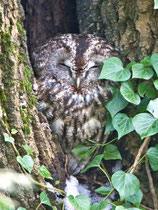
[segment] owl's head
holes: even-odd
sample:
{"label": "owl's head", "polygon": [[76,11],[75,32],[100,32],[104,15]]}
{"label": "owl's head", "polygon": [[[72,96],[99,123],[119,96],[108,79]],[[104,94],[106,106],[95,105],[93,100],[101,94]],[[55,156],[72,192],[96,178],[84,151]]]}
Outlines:
{"label": "owl's head", "polygon": [[44,77],[48,76],[48,82],[49,78],[53,78],[61,83],[66,86],[70,86],[74,91],[79,93],[82,92],[86,92],[87,88],[94,87],[98,81],[98,77],[101,71],[104,60],[112,55],[116,55],[116,51],[104,40],[98,37],[89,34],[89,35],[64,34],[53,38],[48,41],[43,45],[35,50],[33,54],[35,66],[35,72],[38,77]]}

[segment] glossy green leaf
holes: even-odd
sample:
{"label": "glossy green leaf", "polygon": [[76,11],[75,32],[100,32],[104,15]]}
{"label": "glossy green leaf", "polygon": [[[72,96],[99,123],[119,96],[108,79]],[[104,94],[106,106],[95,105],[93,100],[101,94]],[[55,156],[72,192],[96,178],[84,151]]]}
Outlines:
{"label": "glossy green leaf", "polygon": [[115,129],[117,130],[118,134],[118,139],[119,139],[123,136],[133,131],[134,129],[132,122],[132,119],[127,116],[128,115],[121,113],[119,113],[113,118],[112,123]]}
{"label": "glossy green leaf", "polygon": [[154,0],[154,9],[158,9],[158,0]]}
{"label": "glossy green leaf", "polygon": [[112,117],[121,110],[125,108],[128,104],[128,103],[121,94],[119,89],[114,89],[112,98],[106,105],[107,110],[109,111]]}
{"label": "glossy green leaf", "polygon": [[147,152],[147,157],[148,155],[150,165],[153,171],[158,171],[158,148],[154,147],[150,147]]}
{"label": "glossy green leaf", "polygon": [[126,69],[129,69],[130,70],[134,64],[137,64],[135,63],[137,62],[133,61],[129,63],[128,63],[126,67]]}
{"label": "glossy green leaf", "polygon": [[5,142],[8,142],[13,144],[14,142],[14,138],[9,136],[7,133],[3,133],[4,138]]}
{"label": "glossy green leaf", "polygon": [[61,181],[57,180],[55,181],[55,185],[57,185],[61,183],[59,182]]}
{"label": "glossy green leaf", "polygon": [[104,62],[103,68],[99,77],[99,79],[106,79],[114,81],[126,81],[130,78],[131,74],[129,70],[124,68],[123,69],[123,64],[121,60],[119,58],[115,57],[111,57],[107,59]]}
{"label": "glossy green leaf", "polygon": [[9,197],[2,195],[0,195],[0,210],[15,210],[15,207],[13,202]]}
{"label": "glossy green leaf", "polygon": [[147,107],[147,110],[156,118],[158,118],[158,98],[155,99],[150,101]]}
{"label": "glossy green leaf", "polygon": [[112,124],[112,119],[110,114],[107,115],[106,123],[105,130],[104,134],[108,134],[114,130],[115,130]]}
{"label": "glossy green leaf", "polygon": [[78,195],[75,197],[72,195],[71,195],[68,197],[69,201],[76,210],[90,210],[90,202],[89,198],[83,195]]}
{"label": "glossy green leaf", "polygon": [[[151,63],[154,68],[155,71],[158,77],[158,53],[156,53],[152,55],[150,59]],[[155,4],[156,2],[158,0],[155,0]]]}
{"label": "glossy green leaf", "polygon": [[53,180],[52,176],[51,175],[51,174],[46,167],[46,166],[43,165],[39,167],[38,170],[38,171],[42,177]]}
{"label": "glossy green leaf", "polygon": [[33,156],[33,153],[31,148],[27,145],[22,145],[26,152],[31,155]]}
{"label": "glossy green leaf", "polygon": [[152,65],[150,59],[150,57],[148,56],[144,58],[139,62],[145,66],[151,66]]}
{"label": "glossy green leaf", "polygon": [[119,193],[121,200],[126,198],[137,193],[139,189],[140,185],[139,181],[136,176],[130,173],[126,173],[123,171],[119,171],[115,173],[112,176],[111,180],[114,187]]}
{"label": "glossy green leaf", "polygon": [[24,167],[30,174],[33,169],[34,163],[34,162],[32,158],[30,157],[32,156],[26,155],[22,157],[21,156],[17,156],[17,158],[16,158],[18,162],[19,162],[22,167],[23,165],[23,169]]}
{"label": "glossy green leaf", "polygon": [[111,190],[111,188],[106,186],[102,186],[98,188],[94,191],[96,192],[103,195],[107,195]]}
{"label": "glossy green leaf", "polygon": [[143,194],[141,190],[139,189],[137,193],[133,195],[126,198],[125,200],[133,204],[137,207],[139,207],[141,203],[143,196]]}
{"label": "glossy green leaf", "polygon": [[132,70],[133,74],[132,78],[138,78],[148,80],[152,78],[154,74],[154,72],[151,68],[147,67],[146,67],[142,64],[135,64],[132,66]]}
{"label": "glossy green leaf", "polygon": [[134,127],[136,131],[141,137],[142,138],[149,136],[151,136],[157,133],[158,133],[158,120],[151,115],[152,114],[146,113],[139,113],[141,114],[137,114],[132,120]]}
{"label": "glossy green leaf", "polygon": [[89,168],[98,167],[99,167],[102,159],[103,159],[103,155],[98,155],[96,156],[95,156],[93,160],[88,164],[86,168],[81,171],[81,173],[82,173],[86,172]]}
{"label": "glossy green leaf", "polygon": [[40,199],[41,203],[51,207],[53,208],[53,206],[51,204],[50,200],[47,195],[46,192],[41,192],[40,195]]}
{"label": "glossy green leaf", "polygon": [[140,98],[138,94],[134,93],[134,89],[132,83],[128,81],[129,82],[122,82],[120,90],[121,93],[124,98],[131,103],[136,104],[134,105],[138,105],[140,102]]}
{"label": "glossy green leaf", "polygon": [[157,91],[158,89],[158,79],[153,82],[153,83]]}
{"label": "glossy green leaf", "polygon": [[157,94],[156,90],[151,85],[147,84],[144,82],[143,82],[139,84],[138,87],[138,92],[141,97],[143,97],[145,95],[149,98],[155,98]]}
{"label": "glossy green leaf", "polygon": [[95,204],[94,202],[90,209],[91,210],[105,210],[105,209],[108,204],[109,203],[105,200],[104,200],[99,203],[96,202]]}
{"label": "glossy green leaf", "polygon": [[15,129],[11,129],[11,134],[13,134],[13,135],[17,133],[18,131]]}
{"label": "glossy green leaf", "polygon": [[83,145],[79,145],[77,146],[72,150],[73,154],[74,154],[79,157],[83,159],[85,159],[92,155],[94,151],[95,151],[97,147],[95,146],[91,147]]}
{"label": "glossy green leaf", "polygon": [[20,207],[19,206],[17,210],[26,210],[26,208]]}
{"label": "glossy green leaf", "polygon": [[150,99],[146,97],[142,99],[140,103],[137,107],[137,111],[138,113],[142,113],[146,111],[148,105],[150,100]]}
{"label": "glossy green leaf", "polygon": [[118,206],[114,209],[117,210],[127,210],[122,206]]}
{"label": "glossy green leaf", "polygon": [[103,156],[104,154],[103,158],[106,160],[122,159],[121,155],[117,147],[117,146],[110,144],[104,147]]}

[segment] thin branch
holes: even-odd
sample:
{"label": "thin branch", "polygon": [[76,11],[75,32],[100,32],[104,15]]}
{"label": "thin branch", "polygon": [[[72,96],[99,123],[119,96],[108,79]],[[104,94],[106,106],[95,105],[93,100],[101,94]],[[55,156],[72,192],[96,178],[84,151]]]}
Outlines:
{"label": "thin branch", "polygon": [[129,171],[131,172],[129,173],[134,173],[134,172],[139,161],[143,153],[147,151],[146,150],[151,139],[151,137],[149,136],[147,137],[146,137],[143,143],[139,149],[136,157],[134,163],[131,167]]}
{"label": "thin branch", "polygon": [[154,207],[155,210],[157,210],[158,208],[158,201],[154,186],[153,180],[151,174],[148,161],[148,159],[146,156],[145,161],[145,166],[149,182],[149,185],[152,196]]}
{"label": "thin branch", "polygon": [[147,210],[154,210],[154,209],[144,206],[146,205],[141,204],[140,206],[146,209]]}

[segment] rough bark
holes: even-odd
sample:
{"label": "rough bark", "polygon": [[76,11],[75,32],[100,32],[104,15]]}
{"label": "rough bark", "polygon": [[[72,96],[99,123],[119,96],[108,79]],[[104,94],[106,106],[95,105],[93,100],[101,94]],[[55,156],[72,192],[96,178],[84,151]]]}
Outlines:
{"label": "rough bark", "polygon": [[[37,170],[38,167],[43,164],[50,170],[55,178],[54,182],[56,179],[61,181],[59,188],[64,188],[65,179],[63,162],[64,164],[64,156],[57,142],[55,143],[50,131],[49,126],[45,118],[38,116],[37,103],[31,88],[31,81],[33,77],[33,73],[31,67],[28,57],[25,32],[23,28],[23,23],[24,13],[20,1],[16,0],[1,0],[0,3],[0,114],[0,138],[0,168],[11,168],[18,172],[22,172],[16,159],[16,155],[10,143],[4,142],[3,134],[7,129],[15,128],[18,132],[14,137],[16,146],[22,156],[26,154],[21,145],[26,144],[30,146],[35,154],[34,160],[35,164],[33,172],[34,177],[43,183],[45,181],[39,177]],[[9,195],[18,201],[17,206],[19,205],[31,210],[35,209],[39,203],[39,194],[31,189],[29,192],[25,192],[17,190],[13,195]]]}
{"label": "rough bark", "polygon": [[138,60],[156,51],[158,46],[158,11],[154,9],[154,0],[130,0],[132,1],[124,0],[81,0],[77,2],[77,14],[78,16],[80,33],[90,33],[98,35],[104,37],[106,37],[108,41],[114,44],[120,50],[121,54],[130,60]]}
{"label": "rough bark", "polygon": [[22,3],[25,9],[26,15],[25,25],[27,29],[28,40],[28,44],[30,48],[30,50],[35,47],[40,46],[38,45],[42,43],[51,37],[59,33],[74,33],[78,32],[78,27],[76,14],[75,10],[76,10],[75,6],[76,2],[73,0],[46,0],[48,1],[40,0],[22,0]]}

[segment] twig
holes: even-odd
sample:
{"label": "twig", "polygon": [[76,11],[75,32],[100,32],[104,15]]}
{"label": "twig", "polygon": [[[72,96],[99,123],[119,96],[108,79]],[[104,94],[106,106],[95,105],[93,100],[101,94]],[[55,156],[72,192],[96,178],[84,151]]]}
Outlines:
{"label": "twig", "polygon": [[158,201],[154,186],[153,180],[151,174],[148,161],[148,159],[146,156],[145,161],[145,166],[149,182],[149,185],[152,196],[154,207],[155,210],[158,210]]}
{"label": "twig", "polygon": [[140,206],[146,209],[147,210],[154,210],[154,209],[144,206],[146,205],[141,204]]}
{"label": "twig", "polygon": [[147,137],[146,137],[143,143],[139,149],[136,157],[134,163],[131,167],[129,171],[131,172],[129,173],[134,173],[136,167],[138,162],[139,162],[139,161],[141,157],[142,153],[146,152],[146,150],[151,139],[151,137],[149,136]]}
{"label": "twig", "polygon": [[64,168],[65,166],[65,172],[68,179],[70,179],[70,176],[68,171],[69,171],[68,167],[68,163],[69,159],[68,158],[68,154],[65,154],[65,163]]}

